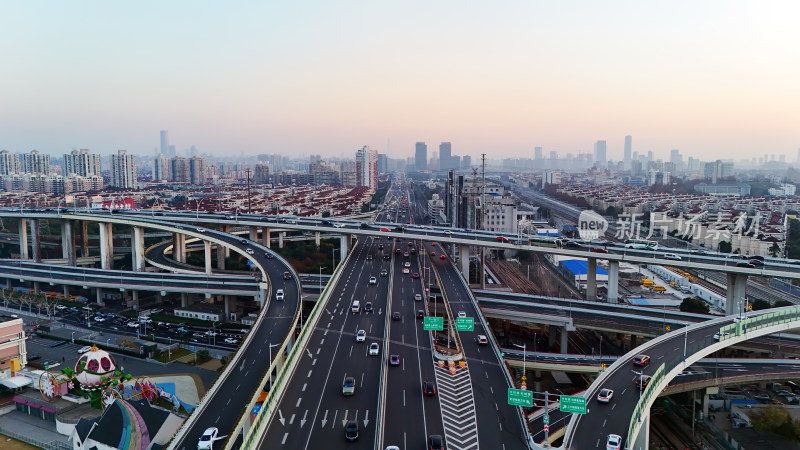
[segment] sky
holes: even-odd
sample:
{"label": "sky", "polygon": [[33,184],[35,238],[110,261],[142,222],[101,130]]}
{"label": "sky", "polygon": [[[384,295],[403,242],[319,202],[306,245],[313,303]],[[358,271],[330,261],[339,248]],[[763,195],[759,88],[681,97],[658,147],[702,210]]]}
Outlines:
{"label": "sky", "polygon": [[645,2],[637,1],[432,1],[374,2],[341,0],[336,2],[80,1],[61,2],[0,0],[0,148],[15,152],[39,151],[56,155],[83,147],[105,155],[120,149],[150,155],[159,144],[159,131],[166,129],[179,151],[194,144],[200,152],[221,155],[272,153],[298,155],[349,156],[365,144],[398,159],[413,156],[415,141],[427,141],[430,155],[441,141],[451,141],[454,154],[495,158],[532,157],[535,145],[562,155],[592,151],[595,140],[607,140],[609,159],[621,159],[625,134],[633,135],[633,150],[667,158],[670,148],[704,160],[786,154],[793,161],[800,146],[800,27],[800,1],[702,1]]}

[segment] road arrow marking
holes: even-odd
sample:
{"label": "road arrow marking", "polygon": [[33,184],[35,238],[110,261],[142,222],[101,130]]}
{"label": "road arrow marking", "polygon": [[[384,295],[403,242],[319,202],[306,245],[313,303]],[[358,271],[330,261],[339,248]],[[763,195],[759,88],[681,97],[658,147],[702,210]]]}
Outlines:
{"label": "road arrow marking", "polygon": [[306,350],[309,357],[313,359],[313,357],[309,349],[307,347]]}
{"label": "road arrow marking", "polygon": [[345,412],[344,417],[342,421],[342,425],[343,427],[345,426],[347,422],[348,410],[345,410]]}
{"label": "road arrow marking", "polygon": [[369,422],[368,418],[369,414],[369,410],[367,410],[365,414],[365,419],[363,421],[364,427],[368,427],[367,426]]}
{"label": "road arrow marking", "polygon": [[[303,420],[302,418],[300,422],[301,426],[301,428],[305,424],[307,420],[306,419],[308,412],[307,408],[304,413]],[[324,424],[323,425],[324,427]]]}
{"label": "road arrow marking", "polygon": [[322,423],[322,427],[324,428],[327,422],[327,419],[328,411],[326,408],[324,415],[324,416],[321,422]]}
{"label": "road arrow marking", "polygon": [[279,410],[279,422],[283,425],[285,425],[285,420],[280,409]]}

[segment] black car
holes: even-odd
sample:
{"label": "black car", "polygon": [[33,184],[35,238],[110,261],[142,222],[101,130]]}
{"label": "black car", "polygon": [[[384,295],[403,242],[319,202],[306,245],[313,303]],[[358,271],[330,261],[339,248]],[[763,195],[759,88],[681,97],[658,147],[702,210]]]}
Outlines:
{"label": "black car", "polygon": [[574,241],[567,241],[563,244],[564,248],[581,248],[581,245],[578,243]]}
{"label": "black car", "polygon": [[331,221],[327,220],[323,220],[322,219],[321,224],[327,226],[331,226],[333,225]]}
{"label": "black car", "polygon": [[287,280],[291,279],[291,275],[290,272],[286,271],[283,275],[283,279]]}
{"label": "black car", "polygon": [[428,439],[428,450],[443,450],[444,446],[443,439],[441,435],[430,435]]}
{"label": "black car", "polygon": [[425,315],[424,311],[422,310],[418,310],[417,313],[416,317],[419,319],[423,319]]}
{"label": "black car", "polygon": [[356,441],[359,437],[359,428],[357,422],[353,420],[348,420],[345,426],[345,436],[346,440],[351,442]]}
{"label": "black car", "polygon": [[245,239],[241,239],[239,242],[240,244],[247,245],[248,243],[249,242]]}
{"label": "black car", "polygon": [[388,254],[384,255],[383,258],[384,260],[388,260],[390,259],[390,255]]}
{"label": "black car", "polygon": [[756,259],[752,259],[748,262],[752,265],[755,266],[764,266],[764,262],[760,260]]}
{"label": "black car", "polygon": [[393,312],[392,316],[392,320],[396,321],[401,320],[401,316],[400,312]]}
{"label": "black car", "polygon": [[370,229],[373,227],[370,224],[366,223],[361,223],[359,227],[362,229]]}
{"label": "black car", "polygon": [[372,312],[373,310],[373,306],[371,302],[366,302],[364,305],[364,312]]}
{"label": "black car", "polygon": [[752,262],[739,262],[735,265],[738,267],[749,268],[754,268],[756,267]]}
{"label": "black car", "polygon": [[436,390],[435,383],[432,381],[427,381],[427,380],[423,382],[423,391],[424,395],[429,396],[435,396],[436,394]]}

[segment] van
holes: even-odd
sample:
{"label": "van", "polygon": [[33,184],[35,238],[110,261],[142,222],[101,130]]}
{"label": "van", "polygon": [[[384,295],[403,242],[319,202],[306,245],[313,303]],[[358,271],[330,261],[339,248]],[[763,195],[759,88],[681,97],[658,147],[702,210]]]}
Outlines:
{"label": "van", "polygon": [[665,259],[674,260],[678,260],[679,262],[682,258],[679,255],[672,253],[666,253],[663,255]]}
{"label": "van", "polygon": [[654,285],[654,284],[653,280],[647,279],[642,279],[641,282],[644,287],[650,287]]}
{"label": "van", "polygon": [[358,300],[354,300],[351,306],[351,312],[354,314],[356,314],[360,312],[360,303]]}
{"label": "van", "polygon": [[652,289],[657,292],[664,292],[666,291],[665,287],[658,285],[654,285]]}

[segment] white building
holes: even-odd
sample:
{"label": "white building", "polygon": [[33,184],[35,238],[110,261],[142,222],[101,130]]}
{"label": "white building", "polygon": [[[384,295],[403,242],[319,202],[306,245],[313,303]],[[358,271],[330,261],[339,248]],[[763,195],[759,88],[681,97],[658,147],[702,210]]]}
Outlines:
{"label": "white building", "polygon": [[366,146],[356,151],[356,166],[357,186],[366,186],[373,190],[377,189],[378,169],[378,162],[377,151]]}
{"label": "white building", "polygon": [[779,188],[772,188],[768,189],[769,195],[774,196],[794,196],[796,192],[796,186],[792,184],[781,184]]}
{"label": "white building", "polygon": [[118,155],[112,155],[112,162],[110,186],[129,189],[135,189],[137,180],[136,157],[132,155],[128,155],[126,150],[118,150]]}
{"label": "white building", "polygon": [[32,174],[46,174],[50,172],[50,154],[42,154],[35,150],[34,150],[29,153],[23,154],[22,165],[22,172]]}
{"label": "white building", "polygon": [[64,154],[64,175],[76,174],[83,177],[87,177],[101,174],[100,155],[90,153],[88,149],[82,149],[80,150],[74,150],[69,154]]}
{"label": "white building", "polygon": [[445,212],[445,202],[440,198],[438,194],[433,194],[432,199],[428,201],[428,211],[429,217],[439,225],[443,225],[447,223],[447,220]]}

